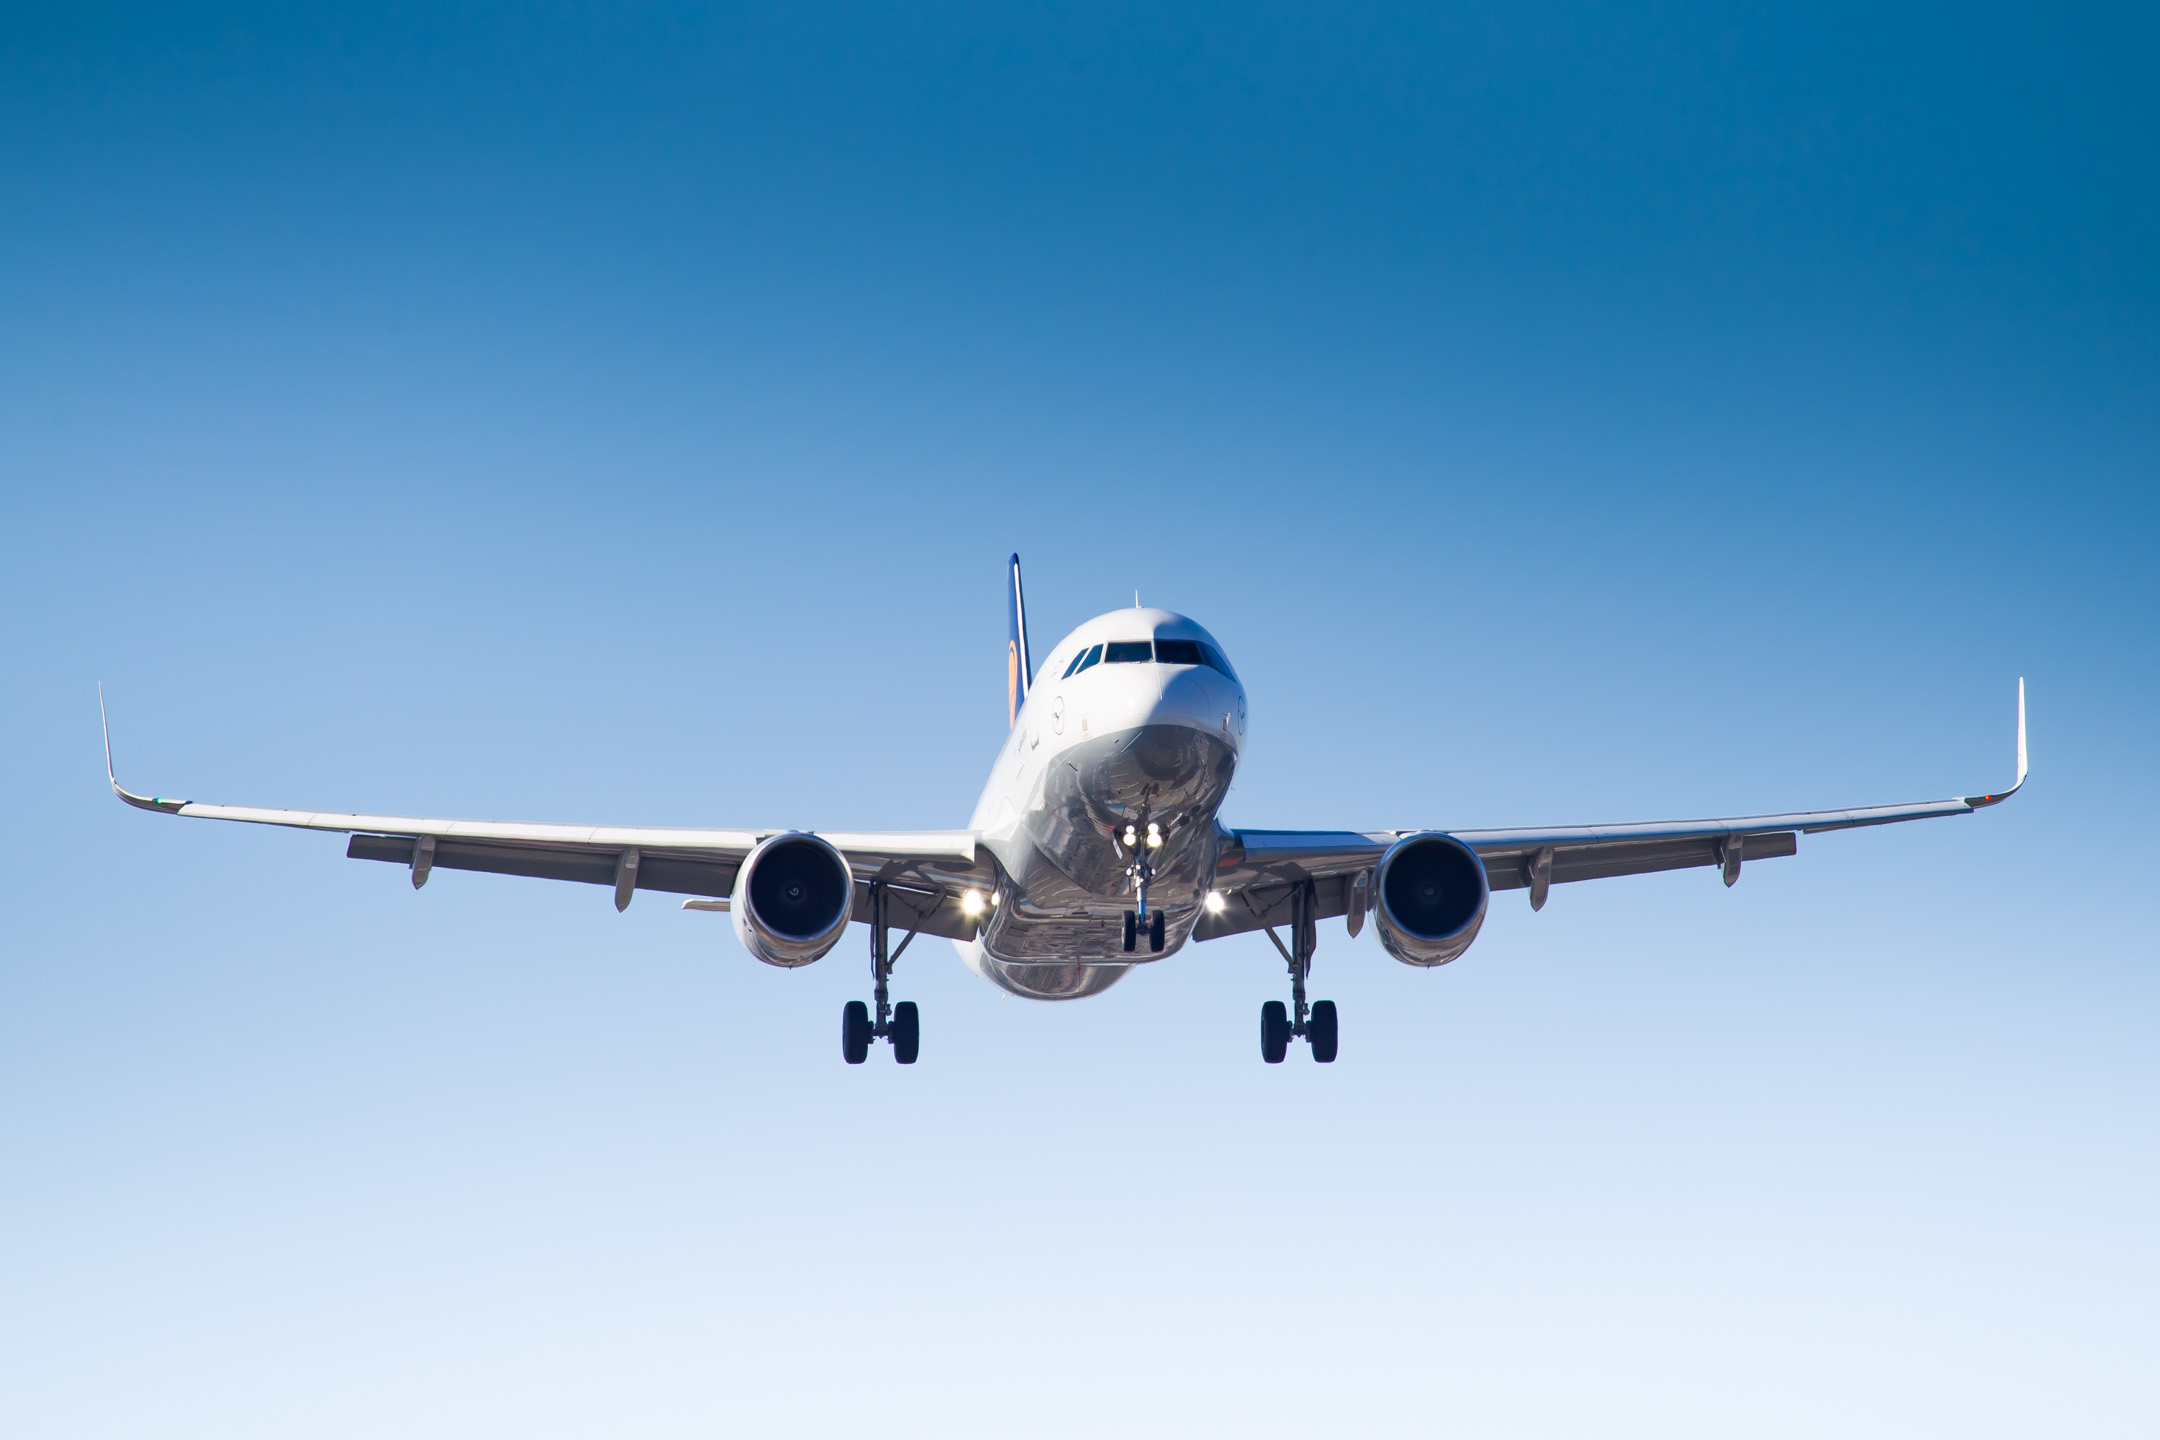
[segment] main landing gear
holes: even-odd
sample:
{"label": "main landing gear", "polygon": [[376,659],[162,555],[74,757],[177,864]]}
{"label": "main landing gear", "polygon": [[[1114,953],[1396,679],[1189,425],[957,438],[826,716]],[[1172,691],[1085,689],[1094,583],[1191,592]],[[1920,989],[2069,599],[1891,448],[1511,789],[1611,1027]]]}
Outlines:
{"label": "main landing gear", "polygon": [[843,1010],[843,1059],[850,1065],[864,1064],[873,1039],[889,1039],[897,1064],[912,1065],[918,1058],[920,1042],[919,1009],[913,1001],[890,1002],[888,983],[895,963],[917,932],[909,931],[898,948],[888,951],[889,932],[885,920],[885,885],[874,879],[869,886],[871,907],[870,930],[876,1016],[873,1022],[870,1007],[860,1000],[848,1002]]}
{"label": "main landing gear", "polygon": [[1313,884],[1307,880],[1292,897],[1292,946],[1286,949],[1271,927],[1266,933],[1288,964],[1292,985],[1292,1004],[1287,1008],[1281,1000],[1264,1003],[1261,1020],[1261,1049],[1264,1062],[1271,1064],[1283,1063],[1293,1037],[1307,1040],[1315,1063],[1334,1063],[1338,1052],[1338,1018],[1335,1003],[1326,999],[1307,1004],[1306,987],[1317,942],[1316,901]]}

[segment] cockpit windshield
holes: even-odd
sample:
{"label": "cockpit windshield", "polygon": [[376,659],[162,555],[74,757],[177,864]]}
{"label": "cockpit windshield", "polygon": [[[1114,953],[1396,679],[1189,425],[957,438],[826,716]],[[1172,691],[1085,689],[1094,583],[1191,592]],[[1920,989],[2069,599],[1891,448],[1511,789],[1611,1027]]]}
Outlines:
{"label": "cockpit windshield", "polygon": [[1190,640],[1158,639],[1155,643],[1156,657],[1159,663],[1182,665],[1199,665],[1204,663],[1202,652],[1198,643]]}
{"label": "cockpit windshield", "polygon": [[1085,670],[1099,662],[1102,657],[1103,647],[1100,643],[1076,654],[1061,678],[1069,678],[1073,675]]}
{"label": "cockpit windshield", "polygon": [[1236,678],[1227,661],[1215,647],[1204,642],[1180,639],[1157,638],[1154,645],[1156,658],[1159,663],[1182,665],[1203,665],[1216,670],[1232,680]]}
{"label": "cockpit windshield", "polygon": [[1219,650],[1203,641],[1164,639],[1099,643],[1075,654],[1061,677],[1068,679],[1100,663],[1139,663],[1154,662],[1169,665],[1208,666],[1234,681],[1236,676]]}

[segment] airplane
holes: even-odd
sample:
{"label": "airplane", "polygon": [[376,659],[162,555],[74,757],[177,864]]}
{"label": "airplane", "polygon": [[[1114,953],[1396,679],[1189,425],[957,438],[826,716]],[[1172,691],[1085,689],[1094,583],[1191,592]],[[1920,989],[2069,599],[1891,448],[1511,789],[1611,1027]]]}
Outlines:
{"label": "airplane", "polygon": [[1013,995],[1050,1002],[1099,995],[1135,968],[1175,956],[1186,944],[1263,931],[1287,964],[1291,998],[1262,1005],[1261,1058],[1279,1065],[1296,1039],[1323,1065],[1340,1053],[1336,1005],[1307,997],[1320,920],[1343,918],[1353,939],[1370,916],[1382,948],[1399,962],[1429,968],[1457,960],[1476,939],[1495,891],[1526,888],[1532,910],[1542,910],[1553,884],[1696,867],[1716,868],[1730,888],[1747,862],[1796,855],[1797,836],[1979,811],[2014,795],[2027,778],[2024,681],[2019,679],[2015,783],[2005,791],[1912,804],[1670,822],[1474,830],[1304,831],[1226,828],[1218,817],[1246,742],[1247,694],[1220,643],[1191,618],[1137,604],[1089,619],[1052,647],[1039,674],[1031,661],[1019,556],[1008,561],[1008,732],[965,830],[881,832],[615,827],[409,818],[205,804],[131,793],[117,782],[105,725],[108,784],[124,803],[157,813],[348,834],[347,857],[404,865],[416,890],[439,868],[526,876],[610,886],[619,912],[642,890],[687,895],[683,909],[728,912],[741,947],[770,966],[805,967],[834,951],[852,922],[868,927],[873,999],[844,1005],[841,1054],[855,1066],[883,1039],[900,1065],[915,1064],[921,1047],[919,1006],[889,996],[894,965],[918,935],[948,938],[970,970]]}

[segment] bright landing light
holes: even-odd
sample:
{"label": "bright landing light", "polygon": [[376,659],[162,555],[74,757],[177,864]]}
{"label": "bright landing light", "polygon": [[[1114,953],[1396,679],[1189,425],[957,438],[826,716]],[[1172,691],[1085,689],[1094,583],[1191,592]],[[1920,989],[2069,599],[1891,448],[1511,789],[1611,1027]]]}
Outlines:
{"label": "bright landing light", "polygon": [[1210,890],[1205,897],[1203,902],[1205,910],[1211,914],[1222,914],[1226,908],[1226,900],[1222,892]]}
{"label": "bright landing light", "polygon": [[962,895],[960,903],[963,913],[970,918],[979,917],[985,909],[985,900],[981,892],[970,889]]}

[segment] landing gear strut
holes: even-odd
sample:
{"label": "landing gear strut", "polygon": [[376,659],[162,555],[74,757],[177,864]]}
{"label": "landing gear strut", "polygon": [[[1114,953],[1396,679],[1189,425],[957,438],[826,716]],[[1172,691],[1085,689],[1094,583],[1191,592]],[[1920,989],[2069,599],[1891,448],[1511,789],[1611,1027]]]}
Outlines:
{"label": "landing gear strut", "polygon": [[920,1040],[919,1009],[913,1001],[890,1002],[889,979],[897,961],[917,932],[907,932],[897,949],[888,949],[889,933],[885,918],[885,884],[875,879],[869,884],[871,952],[874,986],[875,1020],[862,1000],[848,1002],[843,1011],[843,1059],[850,1065],[864,1064],[873,1039],[888,1039],[892,1045],[896,1064],[911,1065],[918,1059]]}
{"label": "landing gear strut", "polygon": [[1149,890],[1155,871],[1151,852],[1162,843],[1160,824],[1146,821],[1143,812],[1146,835],[1142,838],[1138,825],[1128,825],[1125,830],[1125,844],[1133,852],[1133,860],[1127,871],[1137,896],[1137,910],[1125,912],[1123,926],[1123,949],[1125,953],[1135,953],[1140,933],[1145,930],[1151,953],[1161,954],[1166,944],[1164,915],[1160,910],[1149,910]]}
{"label": "landing gear strut", "polygon": [[1335,1003],[1328,1000],[1307,1003],[1306,986],[1317,944],[1316,897],[1313,882],[1305,881],[1292,896],[1291,946],[1286,949],[1271,927],[1266,932],[1288,965],[1292,986],[1292,1001],[1288,1008],[1279,1000],[1264,1003],[1261,1020],[1261,1049],[1265,1063],[1282,1064],[1292,1037],[1306,1039],[1316,1063],[1332,1063],[1338,1054],[1338,1018]]}

